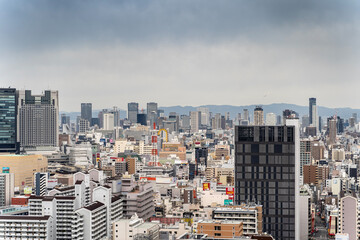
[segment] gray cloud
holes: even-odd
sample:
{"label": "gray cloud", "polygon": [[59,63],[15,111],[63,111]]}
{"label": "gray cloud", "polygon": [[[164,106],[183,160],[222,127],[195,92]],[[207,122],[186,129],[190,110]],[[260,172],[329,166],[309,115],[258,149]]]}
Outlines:
{"label": "gray cloud", "polygon": [[51,87],[60,91],[61,103],[64,110],[78,110],[79,101],[96,101],[99,108],[115,105],[126,107],[125,103],[132,100],[141,102],[158,101],[160,105],[245,104],[276,102],[285,102],[305,104],[308,96],[317,96],[323,105],[358,107],[350,93],[340,97],[336,94],[342,86],[355,95],[355,89],[360,87],[358,81],[360,17],[360,4],[356,1],[293,1],[285,0],[267,1],[263,0],[241,1],[39,1],[0,1],[0,70],[3,84],[36,89]]}

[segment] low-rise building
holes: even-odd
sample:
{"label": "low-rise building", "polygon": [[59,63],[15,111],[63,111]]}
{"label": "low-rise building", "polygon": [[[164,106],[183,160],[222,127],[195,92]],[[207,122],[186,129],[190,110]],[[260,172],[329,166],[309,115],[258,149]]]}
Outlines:
{"label": "low-rise building", "polygon": [[212,238],[219,239],[232,239],[236,237],[241,237],[243,234],[243,223],[242,221],[220,220],[201,220],[198,222],[197,229],[197,233],[203,234],[207,234],[207,236]]}

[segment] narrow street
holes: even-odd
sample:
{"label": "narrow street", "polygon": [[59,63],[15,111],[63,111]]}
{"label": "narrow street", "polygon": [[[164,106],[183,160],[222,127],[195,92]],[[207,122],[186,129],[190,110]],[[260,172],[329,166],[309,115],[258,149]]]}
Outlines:
{"label": "narrow street", "polygon": [[318,232],[313,235],[314,239],[321,240],[329,239],[328,237],[328,233],[326,227],[325,222],[321,220],[321,217],[316,214],[315,221],[315,228],[319,229],[318,230]]}

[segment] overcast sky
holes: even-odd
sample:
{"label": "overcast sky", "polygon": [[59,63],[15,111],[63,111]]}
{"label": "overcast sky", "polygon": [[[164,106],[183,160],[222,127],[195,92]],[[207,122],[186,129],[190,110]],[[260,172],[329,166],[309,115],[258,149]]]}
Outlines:
{"label": "overcast sky", "polygon": [[280,102],[307,105],[309,97],[317,97],[319,105],[331,107],[345,107],[360,108],[360,1],[327,0],[321,1],[262,0],[234,1],[138,1],[76,1],[72,0],[52,1],[6,1],[0,0],[0,87],[12,86],[21,89],[30,89],[39,92],[44,89],[59,90],[61,111],[80,111],[80,102],[92,102],[95,109],[117,106],[125,109],[129,101],[139,102],[141,107],[146,108],[146,102],[155,101],[161,106],[220,104],[238,105],[280,103]]}

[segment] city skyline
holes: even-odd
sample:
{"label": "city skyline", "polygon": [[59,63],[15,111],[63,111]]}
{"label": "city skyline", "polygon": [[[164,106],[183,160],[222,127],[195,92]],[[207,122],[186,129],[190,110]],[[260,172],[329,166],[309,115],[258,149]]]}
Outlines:
{"label": "city skyline", "polygon": [[[13,87],[19,89],[32,89],[36,92],[45,88],[58,90],[62,101],[62,109],[76,110],[77,102],[91,102],[95,97],[100,106],[110,103],[144,102],[148,99],[164,106],[183,104],[188,105],[285,102],[304,104],[304,99],[315,96],[329,107],[358,107],[353,97],[360,84],[356,77],[359,73],[359,14],[360,5],[356,2],[330,1],[276,1],[269,2],[251,1],[230,2],[226,5],[219,2],[212,3],[185,1],[174,3],[116,1],[102,2],[90,1],[86,3],[69,4],[65,2],[15,2],[5,1],[0,3],[1,13],[0,64],[3,75],[0,87]],[[340,88],[345,86],[347,94],[339,95]]]}

